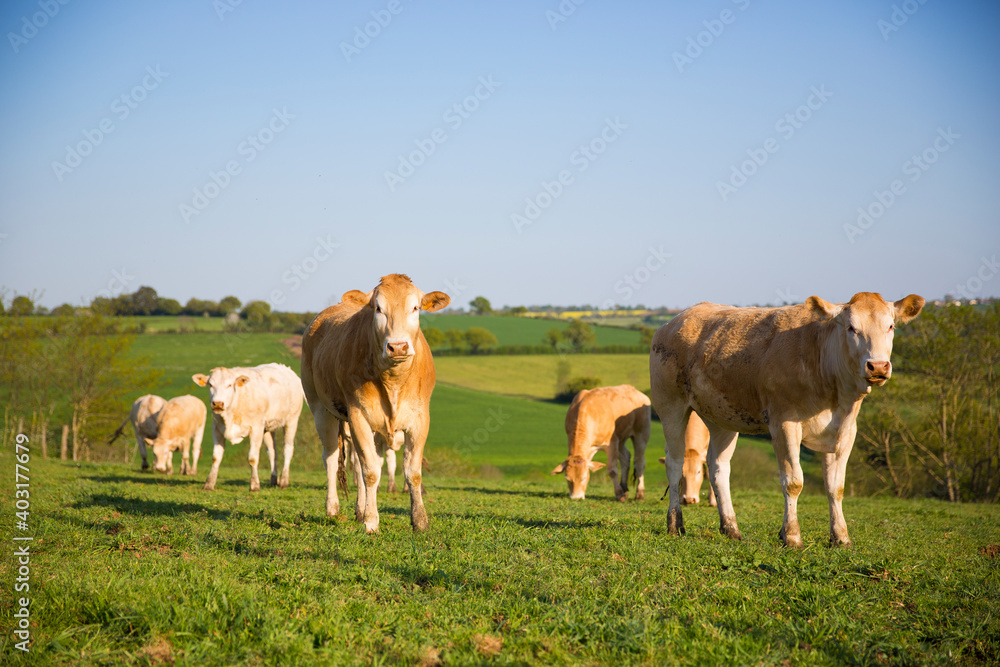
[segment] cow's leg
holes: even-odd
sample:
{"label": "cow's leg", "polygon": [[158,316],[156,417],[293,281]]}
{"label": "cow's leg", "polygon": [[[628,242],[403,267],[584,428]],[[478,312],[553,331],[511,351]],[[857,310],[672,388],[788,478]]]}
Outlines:
{"label": "cow's leg", "polygon": [[203,489],[209,491],[214,490],[216,483],[219,469],[223,458],[224,448],[224,425],[221,420],[213,415],[213,451],[212,466]]}
{"label": "cow's leg", "polygon": [[706,423],[710,433],[710,440],[707,456],[710,483],[713,488],[717,498],[720,521],[720,532],[728,537],[738,540],[742,539],[734,512],[730,490],[730,482],[731,460],[735,450],[738,433]]}
{"label": "cow's leg", "polygon": [[278,482],[279,488],[287,488],[290,484],[290,465],[294,452],[294,440],[297,432],[298,420],[298,414],[292,419],[284,426],[283,465],[281,475]]}
{"label": "cow's leg", "polygon": [[[717,507],[717,502],[715,493],[714,488],[709,480],[709,505],[712,507]],[[707,463],[703,464],[707,472]]]}
{"label": "cow's leg", "polygon": [[828,453],[820,454],[830,510],[830,546],[847,546],[851,545],[847,527],[842,508],[842,504],[846,474],[846,464],[854,442],[850,442],[846,448],[834,453]]}
{"label": "cow's leg", "polygon": [[377,506],[377,493],[383,461],[375,441],[375,436],[368,422],[359,415],[353,415],[350,424],[357,463],[356,479],[358,479],[358,503],[355,514],[364,522],[366,532],[370,534],[379,531],[379,516]]}
{"label": "cow's leg", "polygon": [[182,454],[181,475],[190,475],[190,452],[191,442],[189,437],[185,437],[182,446]]}
{"label": "cow's leg", "polygon": [[[803,487],[804,479],[800,464],[801,426],[798,422],[783,422],[771,427],[772,442],[779,468],[779,474],[785,501],[785,510],[783,523],[779,536],[786,546],[800,548],[802,544],[801,532],[797,516],[797,499]],[[720,507],[723,502],[719,497]]]}
{"label": "cow's leg", "polygon": [[395,478],[397,465],[396,452],[391,447],[386,450],[385,456],[388,479],[387,491],[394,494],[398,492]]}
{"label": "cow's leg", "polygon": [[366,494],[364,476],[360,460],[358,453],[356,440],[352,440],[353,444],[351,451],[351,466],[356,486],[357,492],[355,508],[355,518],[357,522],[362,522],[364,518],[364,510],[366,502]]}
{"label": "cow's leg", "polygon": [[644,434],[640,433],[632,436],[632,441],[634,453],[633,467],[637,486],[635,497],[636,500],[643,500],[645,488],[644,484],[645,452],[649,436],[648,428]]}
{"label": "cow's leg", "polygon": [[139,433],[138,429],[134,429],[136,439],[140,456],[142,461],[141,468],[143,472],[149,472],[149,465],[147,455],[147,450],[144,437]]}
{"label": "cow's leg", "polygon": [[273,432],[269,431],[264,431],[262,440],[269,456],[270,470],[270,486],[277,486],[277,476],[276,455],[273,437]]}
{"label": "cow's leg", "polygon": [[619,458],[620,454],[619,445],[619,439],[613,435],[605,449],[607,456],[607,464],[606,471],[612,483],[616,500],[624,503],[626,499],[626,491],[622,490],[619,473]]}
{"label": "cow's leg", "polygon": [[260,490],[260,483],[258,473],[258,465],[261,445],[264,441],[266,437],[271,444],[271,449],[273,452],[273,442],[270,438],[270,434],[259,428],[251,427],[249,436],[250,444],[248,456],[248,461],[251,471],[250,491],[255,492]]}
{"label": "cow's leg", "polygon": [[323,459],[327,473],[328,486],[326,502],[326,513],[328,517],[335,517],[339,512],[339,498],[337,494],[337,480],[339,464],[339,441],[340,423],[322,404],[317,404],[312,410],[316,428],[323,446]]}
{"label": "cow's leg", "polygon": [[405,435],[405,444],[403,460],[405,478],[408,483],[411,503],[411,525],[414,531],[427,530],[429,523],[423,501],[422,471],[423,451],[429,426],[427,416],[417,421]]}
{"label": "cow's leg", "polygon": [[195,433],[193,439],[191,466],[189,469],[189,474],[193,476],[197,474],[197,467],[200,457],[202,444],[204,433],[204,424],[202,424]]}
{"label": "cow's leg", "polygon": [[682,477],[685,451],[685,434],[691,410],[686,406],[682,405],[678,407],[670,406],[663,406],[663,412],[658,405],[657,410],[661,417],[665,441],[665,464],[667,469],[669,498],[667,519],[669,535],[685,534],[681,504],[681,494],[680,490]]}
{"label": "cow's leg", "polygon": [[619,450],[619,472],[620,486],[624,495],[627,496],[629,480],[629,475],[631,471],[631,454],[627,446],[628,442],[628,438],[622,438],[619,442],[618,448]]}
{"label": "cow's leg", "polygon": [[172,463],[174,450],[168,444],[166,463],[166,473],[172,475],[173,473],[173,467]]}

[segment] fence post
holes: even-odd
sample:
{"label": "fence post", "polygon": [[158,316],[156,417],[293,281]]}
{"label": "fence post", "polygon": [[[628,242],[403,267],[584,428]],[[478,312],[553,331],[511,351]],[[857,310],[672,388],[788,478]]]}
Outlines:
{"label": "fence post", "polygon": [[61,460],[67,460],[67,452],[68,438],[69,426],[64,424],[62,427],[62,431],[60,451],[60,456]]}

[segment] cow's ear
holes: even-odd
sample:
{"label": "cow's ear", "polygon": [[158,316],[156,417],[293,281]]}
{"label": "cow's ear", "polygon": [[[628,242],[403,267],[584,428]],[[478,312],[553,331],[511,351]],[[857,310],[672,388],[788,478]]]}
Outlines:
{"label": "cow's ear", "polygon": [[567,465],[567,461],[564,461],[558,465],[551,471],[550,475],[556,475],[565,472]]}
{"label": "cow's ear", "polygon": [[839,314],[843,309],[842,305],[833,304],[815,295],[806,299],[805,304],[811,312],[823,319],[831,319]]}
{"label": "cow's ear", "polygon": [[351,290],[343,294],[341,301],[342,303],[354,305],[362,307],[368,304],[371,298],[371,294],[362,292],[359,290]]}
{"label": "cow's ear", "polygon": [[589,468],[593,473],[605,467],[605,464],[593,460],[589,462]]}
{"label": "cow's ear", "polygon": [[433,312],[442,309],[450,304],[450,297],[445,293],[438,291],[434,291],[424,295],[421,300],[421,309],[429,312]]}
{"label": "cow's ear", "polygon": [[235,384],[237,387],[241,387],[251,380],[247,375],[241,375],[235,379]]}
{"label": "cow's ear", "polygon": [[660,463],[665,465],[666,459],[666,457],[661,457],[658,459],[659,463]]}
{"label": "cow's ear", "polygon": [[192,380],[198,385],[203,387],[207,385],[209,378],[203,374],[199,373],[192,376]]}
{"label": "cow's ear", "polygon": [[900,300],[894,302],[895,314],[895,321],[905,324],[917,316],[921,311],[925,303],[924,299],[917,295],[911,294]]}

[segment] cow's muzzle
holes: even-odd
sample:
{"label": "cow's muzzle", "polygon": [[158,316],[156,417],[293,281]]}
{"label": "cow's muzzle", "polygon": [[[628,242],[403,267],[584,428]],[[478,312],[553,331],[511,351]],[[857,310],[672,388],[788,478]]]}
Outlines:
{"label": "cow's muzzle", "polygon": [[891,363],[888,361],[867,361],[865,369],[865,379],[869,384],[882,385],[888,380],[891,375]]}
{"label": "cow's muzzle", "polygon": [[214,413],[220,413],[224,411],[224,403],[220,401],[212,401],[211,408]]}
{"label": "cow's muzzle", "polygon": [[400,341],[396,342],[392,341],[387,341],[385,347],[385,355],[394,360],[403,360],[407,358],[412,354],[410,345],[408,341]]}

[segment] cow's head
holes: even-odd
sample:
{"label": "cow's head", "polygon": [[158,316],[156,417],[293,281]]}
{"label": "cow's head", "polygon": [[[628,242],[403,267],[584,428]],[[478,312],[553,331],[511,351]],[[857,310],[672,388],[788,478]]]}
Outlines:
{"label": "cow's head", "polygon": [[591,460],[579,455],[573,455],[554,468],[550,474],[554,475],[564,473],[568,484],[570,498],[576,500],[583,500],[591,472],[602,469],[605,464]]}
{"label": "cow's head", "polygon": [[848,304],[833,305],[816,296],[810,297],[805,303],[814,311],[835,320],[838,328],[837,334],[842,342],[841,350],[847,357],[841,361],[846,363],[857,380],[869,390],[872,385],[882,386],[890,377],[892,369],[890,359],[892,349],[895,324],[908,322],[919,314],[925,302],[923,298],[912,294],[895,302],[887,302],[877,293],[860,292],[854,295]]}
{"label": "cow's head", "polygon": [[192,376],[193,382],[203,387],[207,386],[210,390],[210,403],[213,414],[223,415],[235,402],[239,389],[249,381],[249,377],[237,370],[219,367],[211,370],[208,376],[199,373]]}
{"label": "cow's head", "polygon": [[158,437],[154,440],[146,439],[147,446],[151,449],[154,455],[154,471],[160,473],[164,473],[168,472],[168,464],[173,452],[183,447],[183,441],[174,442],[167,439]]}
{"label": "cow's head", "polygon": [[[679,493],[682,504],[696,504],[700,502],[700,492],[704,479],[704,469],[702,456],[698,452],[690,450],[686,453],[682,469],[682,476],[679,485]],[[666,464],[666,458],[660,456],[659,463]]]}
{"label": "cow's head", "polygon": [[355,289],[343,294],[342,303],[350,303],[373,310],[374,333],[383,359],[394,364],[404,362],[412,358],[415,352],[415,342],[419,335],[419,311],[433,312],[445,307],[450,303],[450,297],[443,292],[437,291],[425,294],[418,289],[406,275],[392,274],[381,278],[379,285],[367,294]]}

